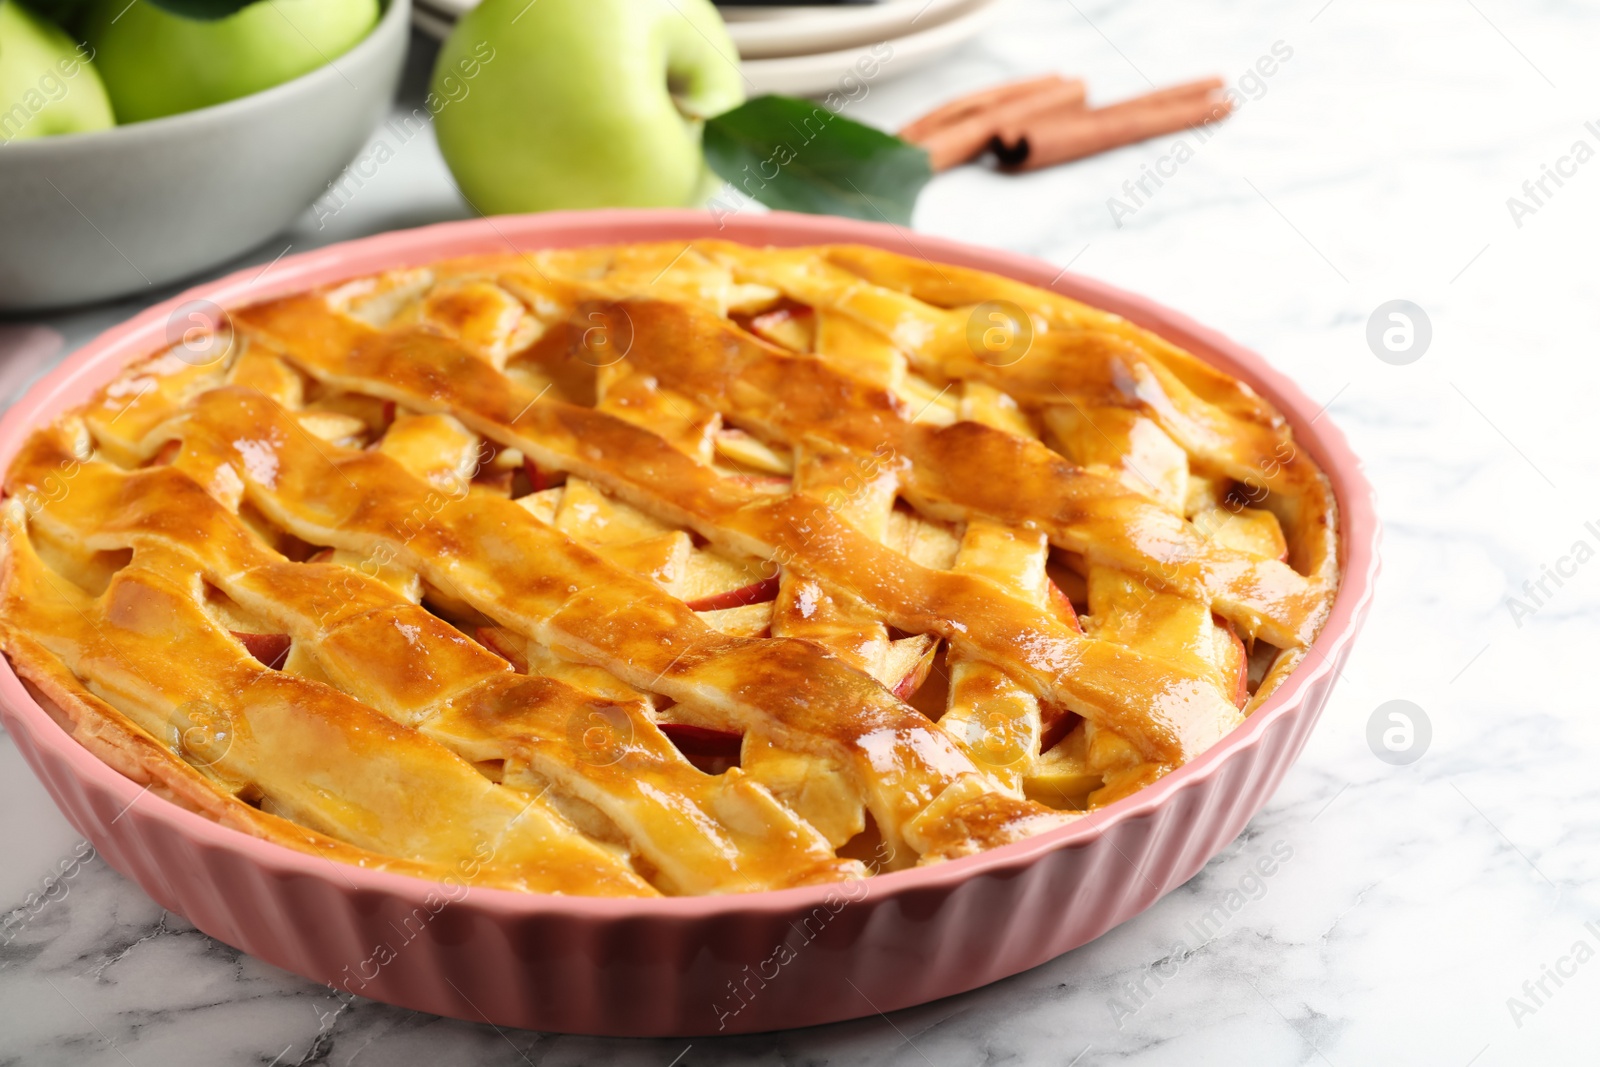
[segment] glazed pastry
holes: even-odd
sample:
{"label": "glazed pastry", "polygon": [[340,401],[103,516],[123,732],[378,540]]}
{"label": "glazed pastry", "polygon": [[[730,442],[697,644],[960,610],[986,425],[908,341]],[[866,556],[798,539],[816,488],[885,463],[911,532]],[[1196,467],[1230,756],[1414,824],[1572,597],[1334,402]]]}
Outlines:
{"label": "glazed pastry", "polygon": [[396,271],[234,310],[216,330],[149,357],[28,441],[8,471],[0,635],[12,665],[65,727],[96,755],[155,793],[243,831],[339,861],[528,892],[635,895],[741,892],[844,879],[967,855],[1042,832],[1132,793],[1199,754],[1239,724],[1301,660],[1326,617],[1339,580],[1334,495],[1281,416],[1244,384],[1121,318],[1009,279],[858,246],[770,249],[700,241],[489,256]]}

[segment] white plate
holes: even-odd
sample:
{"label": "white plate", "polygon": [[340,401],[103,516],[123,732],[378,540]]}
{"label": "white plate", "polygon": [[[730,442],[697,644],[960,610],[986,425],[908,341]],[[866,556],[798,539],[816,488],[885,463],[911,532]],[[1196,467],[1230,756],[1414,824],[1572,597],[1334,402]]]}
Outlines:
{"label": "white plate", "polygon": [[747,59],[799,55],[846,49],[922,30],[943,22],[965,5],[964,0],[883,0],[873,4],[841,6],[763,7],[733,6],[719,8],[741,56]]}
{"label": "white plate", "polygon": [[[928,29],[949,19],[971,4],[969,0],[882,0],[878,3],[829,7],[816,6],[776,7],[731,6],[719,9],[742,59],[784,57],[844,50]],[[440,38],[447,36],[455,20],[475,6],[480,0],[416,0],[413,22],[427,34]]]}
{"label": "white plate", "polygon": [[[810,55],[750,59],[741,63],[750,96],[768,93],[816,97],[841,88],[848,78],[863,78],[858,62],[877,63],[879,80],[897,77],[934,62],[983,30],[997,12],[1000,0],[965,0],[958,14],[939,24],[875,44]],[[893,50],[887,59],[872,51],[886,44]]]}

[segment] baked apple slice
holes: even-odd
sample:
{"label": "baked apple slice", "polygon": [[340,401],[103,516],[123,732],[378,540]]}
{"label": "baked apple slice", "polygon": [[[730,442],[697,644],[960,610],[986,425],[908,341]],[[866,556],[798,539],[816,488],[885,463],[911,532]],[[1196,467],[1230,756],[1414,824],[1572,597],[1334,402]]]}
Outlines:
{"label": "baked apple slice", "polygon": [[1249,699],[1249,658],[1244,645],[1232,623],[1219,616],[1213,615],[1213,640],[1216,647],[1213,660],[1218,666],[1224,679],[1231,679],[1232,685],[1228,691],[1236,706],[1243,709]]}
{"label": "baked apple slice", "polygon": [[1264,557],[1287,561],[1287,543],[1278,520],[1272,512],[1260,509],[1219,505],[1207,508],[1195,514],[1191,521],[1202,534],[1219,546]]}
{"label": "baked apple slice", "polygon": [[280,633],[249,633],[237,631],[230,631],[245,647],[253,657],[266,666],[275,670],[281,669],[288,656],[292,642],[289,635]]}
{"label": "baked apple slice", "polygon": [[883,673],[886,679],[899,679],[890,687],[895,697],[901,700],[909,700],[927,680],[934,666],[940,643],[938,638],[931,635],[918,635],[890,642],[885,658]]}
{"label": "baked apple slice", "polygon": [[697,769],[709,774],[719,774],[739,764],[743,735],[738,733],[713,729],[691,724],[674,722],[662,722],[657,725],[662,733]]}
{"label": "baked apple slice", "polygon": [[686,605],[693,611],[717,611],[776,600],[779,588],[779,578],[775,576],[740,587],[686,601]]}
{"label": "baked apple slice", "polygon": [[749,331],[773,343],[798,352],[812,352],[816,336],[816,319],[813,310],[810,306],[791,301],[786,301],[777,307],[749,318],[746,327]]}
{"label": "baked apple slice", "polygon": [[1082,627],[1076,611],[1069,598],[1053,580],[1048,580],[1050,605],[1052,609],[1059,618],[1077,632],[1082,633]]}
{"label": "baked apple slice", "polygon": [[540,467],[532,457],[525,456],[523,462],[523,469],[531,486],[531,492],[540,492],[553,488],[560,483],[560,472],[547,471]]}
{"label": "baked apple slice", "polygon": [[474,633],[475,639],[487,649],[509,662],[517,673],[528,673],[529,666],[524,647],[525,641],[499,627],[489,626],[479,626]]}
{"label": "baked apple slice", "polygon": [[723,426],[714,436],[715,453],[722,459],[741,472],[754,472],[787,478],[793,471],[793,453],[777,451],[759,439],[740,429]]}

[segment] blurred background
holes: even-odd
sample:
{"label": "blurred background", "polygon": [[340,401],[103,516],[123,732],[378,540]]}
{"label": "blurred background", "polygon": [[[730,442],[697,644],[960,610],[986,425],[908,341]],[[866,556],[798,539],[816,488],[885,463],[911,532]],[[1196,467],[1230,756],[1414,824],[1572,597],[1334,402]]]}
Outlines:
{"label": "blurred background", "polygon": [[[974,993],[894,1014],[799,1033],[689,1042],[614,1041],[498,1031],[336,995],[207,940],[93,859],[74,867],[69,895],[0,949],[0,1061],[98,1063],[976,1064],[1408,1063],[1456,1066],[1592,1060],[1590,1014],[1600,987],[1600,892],[1595,891],[1600,798],[1591,767],[1600,729],[1584,663],[1600,629],[1600,582],[1571,560],[1577,542],[1600,547],[1590,420],[1600,376],[1590,355],[1600,317],[1592,236],[1600,230],[1600,78],[1591,59],[1600,9],[1575,2],[1313,0],[1003,0],[990,4],[920,0],[929,28],[893,22],[839,48],[825,29],[771,31],[758,16],[733,24],[750,55],[742,71],[704,52],[727,47],[708,22],[681,46],[701,60],[673,76],[679,120],[648,155],[665,160],[690,129],[696,152],[663,170],[705,183],[666,192],[720,210],[759,211],[698,171],[699,100],[720,108],[770,92],[840,98],[839,115],[888,134],[961,94],[1040,74],[1084,79],[1093,106],[1215,76],[1232,95],[1231,112],[1202,132],[1185,128],[1036,171],[1006,172],[990,153],[930,176],[904,175],[881,203],[909,194],[911,229],[1030,254],[1172,305],[1263,353],[1321,404],[1365,459],[1387,524],[1379,603],[1316,733],[1278,795],[1231,848],[1144,915],[1069,956]],[[561,0],[540,0],[477,33],[458,0],[415,0],[416,8],[308,74],[329,84],[272,119],[243,97],[200,151],[127,125],[129,162],[94,161],[90,133],[61,138],[66,171],[36,170],[46,139],[0,144],[0,290],[0,393],[8,398],[93,335],[199,279],[250,268],[266,290],[282,258],[345,239],[509,209],[536,192],[561,207],[563,178],[604,161],[606,196],[628,202],[623,160],[647,135],[568,143],[529,106],[464,120],[478,102],[530,91],[500,71],[544,71],[575,87],[548,57],[519,58],[518,28]],[[326,172],[299,176],[303,207],[273,201],[285,219],[185,278],[163,279],[114,236],[144,209],[134,180],[181,182],[247,161],[234,193],[142,219],[127,232],[169,251],[260,224],[275,186],[260,169],[315,156]],[[0,744],[0,909],[22,906],[79,842],[3,737]],[[62,309],[19,304],[53,252],[16,254],[24,235],[46,249],[83,246],[134,282],[120,294]],[[613,28],[595,48],[626,66],[658,54],[606,21],[626,4],[595,0],[575,29]],[[1424,729],[1402,760],[1369,741],[1380,710],[1401,699]],[[1224,930],[1196,939],[1190,923],[1233,893],[1245,900]],[[622,83],[580,88],[601,124]],[[1293,853],[1272,878],[1244,884],[1261,855]],[[1397,312],[1411,328],[1402,344],[1381,340]],[[1557,566],[1563,577],[1534,602],[1528,588]]]}

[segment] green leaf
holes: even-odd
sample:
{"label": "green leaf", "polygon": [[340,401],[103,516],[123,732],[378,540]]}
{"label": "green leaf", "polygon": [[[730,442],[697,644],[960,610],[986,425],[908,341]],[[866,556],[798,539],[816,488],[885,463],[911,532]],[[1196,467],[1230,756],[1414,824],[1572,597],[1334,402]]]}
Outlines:
{"label": "green leaf", "polygon": [[233,14],[258,0],[145,0],[171,13],[184,17],[201,20],[217,20]]}
{"label": "green leaf", "polygon": [[835,215],[908,225],[917,196],[932,175],[926,151],[891,135],[846,118],[812,102],[790,97],[766,94],[705,122],[704,149],[709,166],[741,193],[774,208]]}

